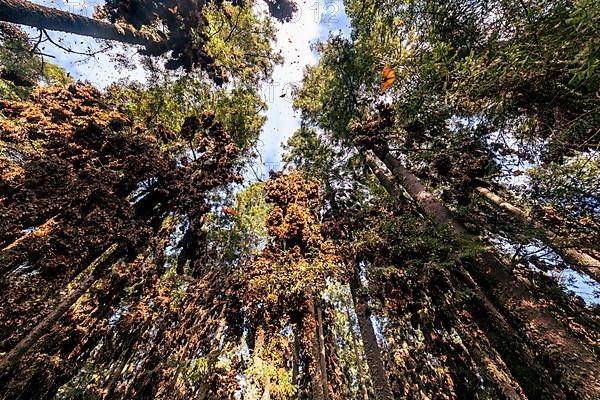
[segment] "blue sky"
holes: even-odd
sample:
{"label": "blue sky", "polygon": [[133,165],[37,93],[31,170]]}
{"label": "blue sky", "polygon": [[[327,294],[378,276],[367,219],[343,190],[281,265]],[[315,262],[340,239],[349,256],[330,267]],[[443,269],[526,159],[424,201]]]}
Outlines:
{"label": "blue sky", "polygon": [[[260,138],[259,148],[264,164],[254,167],[264,178],[270,169],[281,169],[282,144],[299,128],[299,116],[292,111],[291,89],[296,85],[300,85],[305,67],[317,63],[317,55],[311,49],[311,45],[319,40],[326,40],[331,32],[349,34],[349,25],[342,0],[297,0],[298,10],[292,21],[287,23],[276,23],[278,30],[275,51],[281,51],[285,61],[274,69],[273,82],[263,84],[262,93],[268,105],[266,113],[267,120]],[[42,51],[55,57],[52,61],[64,67],[74,78],[88,81],[100,88],[104,88],[114,81],[123,78],[144,82],[145,78],[143,69],[125,70],[116,68],[111,56],[117,54],[119,50],[107,53],[101,53],[92,58],[66,52],[45,41],[41,47]],[[74,13],[91,16],[96,6],[104,2],[96,0],[34,0],[35,3],[66,10]],[[59,32],[50,32],[52,39],[65,47],[95,51],[101,49],[102,45],[93,39]],[[137,57],[134,48],[126,48],[126,52],[135,63]],[[266,12],[266,5],[258,0],[256,7],[257,12]],[[26,28],[32,37],[36,37],[38,33],[35,29]]]}
{"label": "blue sky", "polygon": [[263,169],[263,174],[270,169],[281,169],[281,146],[299,127],[299,116],[292,111],[292,98],[289,93],[294,85],[300,85],[305,67],[318,63],[317,54],[311,51],[310,45],[319,40],[326,40],[331,32],[341,32],[348,34],[348,19],[344,11],[342,1],[328,1],[316,2],[311,0],[301,1],[297,2],[298,10],[293,21],[285,24],[277,23],[278,29],[276,49],[281,50],[285,60],[284,64],[275,68],[272,85],[266,85],[263,89],[269,108],[266,114],[268,118],[261,136],[262,146],[261,152],[265,165]]}

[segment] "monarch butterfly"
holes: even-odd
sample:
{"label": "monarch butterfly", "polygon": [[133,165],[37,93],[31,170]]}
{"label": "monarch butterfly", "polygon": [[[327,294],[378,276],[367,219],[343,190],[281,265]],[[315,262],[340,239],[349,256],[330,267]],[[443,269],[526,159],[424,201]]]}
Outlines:
{"label": "monarch butterfly", "polygon": [[381,91],[383,92],[386,90],[394,83],[395,79],[395,71],[391,68],[389,64],[386,64],[383,71],[383,79]]}
{"label": "monarch butterfly", "polygon": [[223,213],[228,214],[234,216],[235,216],[239,213],[234,209],[225,207],[222,209]]}

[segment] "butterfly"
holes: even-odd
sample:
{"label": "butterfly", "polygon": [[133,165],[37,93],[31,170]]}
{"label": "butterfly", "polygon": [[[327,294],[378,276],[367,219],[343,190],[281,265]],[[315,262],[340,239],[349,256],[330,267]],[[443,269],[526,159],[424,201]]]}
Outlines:
{"label": "butterfly", "polygon": [[234,209],[225,207],[222,209],[223,213],[228,214],[234,216],[235,216],[239,213]]}
{"label": "butterfly", "polygon": [[394,83],[395,79],[395,71],[388,65],[390,64],[386,64],[383,71],[383,79],[381,91],[383,92],[386,90]]}

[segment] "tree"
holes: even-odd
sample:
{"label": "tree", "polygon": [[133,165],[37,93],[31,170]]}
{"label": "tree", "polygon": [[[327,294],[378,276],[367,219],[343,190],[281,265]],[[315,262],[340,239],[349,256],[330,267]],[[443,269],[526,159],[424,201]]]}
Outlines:
{"label": "tree", "polygon": [[148,46],[156,45],[159,41],[154,39],[149,35],[126,27],[118,27],[108,23],[74,14],[60,10],[38,5],[25,0],[3,0],[0,4],[0,12],[4,21],[36,27],[42,29],[54,30],[103,39],[112,40],[133,44],[138,44]]}
{"label": "tree", "polygon": [[68,83],[71,79],[63,69],[51,63],[45,61],[34,45],[29,39],[25,33],[15,26],[7,23],[0,23],[0,42],[2,46],[0,53],[0,97],[6,99],[26,99],[36,85],[41,82],[50,83]]}
{"label": "tree", "polygon": [[[181,1],[177,0],[145,2],[143,5],[136,1],[109,1],[97,10],[97,20],[60,10],[38,5],[25,0],[5,0],[0,3],[0,15],[3,21],[31,26],[44,30],[54,30],[136,45],[143,45],[145,54],[154,56],[169,55],[164,67],[170,70],[175,70],[182,67],[187,71],[200,67],[206,69],[209,75],[219,85],[228,79],[226,70],[215,61],[216,54],[206,47],[212,36],[220,31],[226,32],[225,42],[238,35],[238,31],[248,31],[244,27],[248,22],[257,23],[252,19],[251,4],[240,3],[228,4],[219,1],[214,4],[223,11],[220,15],[220,26],[216,32],[212,34],[207,31],[215,21],[213,17],[207,15],[206,9],[211,7],[211,3],[200,1]],[[253,49],[241,57],[260,60],[260,49]],[[281,17],[285,19],[290,19],[285,12]],[[223,31],[225,23],[230,27]],[[288,8],[288,12],[293,12],[294,8]],[[163,33],[166,27],[168,34]],[[265,39],[264,35],[258,38]]]}
{"label": "tree", "polygon": [[273,241],[252,264],[252,270],[248,272],[254,277],[250,282],[266,304],[270,314],[282,313],[286,314],[300,342],[300,346],[307,358],[305,365],[309,376],[312,398],[324,400],[329,398],[329,384],[327,378],[327,361],[325,357],[321,309],[319,302],[319,292],[324,288],[326,277],[334,275],[335,269],[335,257],[332,252],[332,243],[323,237],[317,219],[317,214],[320,201],[318,181],[305,180],[300,171],[294,171],[286,175],[276,176],[265,185],[266,200],[274,206],[266,219],[267,232],[273,237]]}

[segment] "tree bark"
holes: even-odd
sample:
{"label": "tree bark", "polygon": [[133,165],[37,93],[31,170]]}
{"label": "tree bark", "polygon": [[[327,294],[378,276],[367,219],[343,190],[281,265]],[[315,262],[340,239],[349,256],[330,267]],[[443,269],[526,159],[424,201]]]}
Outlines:
{"label": "tree bark", "polygon": [[365,160],[367,165],[371,171],[377,178],[380,183],[388,193],[391,196],[396,199],[400,197],[402,194],[398,189],[390,177],[378,166],[376,161],[371,154],[367,153],[365,156]]}
{"label": "tree bark", "polygon": [[298,383],[299,368],[300,360],[300,342],[297,331],[294,334],[293,349],[292,372],[292,385],[296,386]]}
{"label": "tree bark", "polygon": [[501,198],[501,197],[487,189],[482,187],[477,187],[475,190],[486,199],[501,208],[508,211],[526,223],[531,223],[533,227],[542,231],[543,235],[542,240],[549,246],[553,248],[578,270],[587,273],[597,281],[600,281],[600,261],[589,255],[576,249],[556,246],[556,242],[559,237],[559,235],[551,230],[546,228],[541,224],[530,219],[524,211]]}
{"label": "tree bark", "polygon": [[90,265],[89,270],[91,270],[90,275],[81,282],[76,289],[73,290],[69,296],[58,305],[56,309],[47,316],[0,361],[0,378],[8,374],[24,355],[43,335],[49,331],[53,324],[57,322],[98,279],[97,270],[113,260],[113,256],[117,253],[118,246],[114,243],[100,256]]}
{"label": "tree bark", "polygon": [[[592,351],[570,334],[567,327],[552,315],[530,292],[525,282],[519,280],[490,252],[483,252],[475,271],[498,305],[511,316],[511,322],[516,322],[517,328],[521,330],[532,346],[538,350],[539,359],[544,361],[551,373],[551,381],[559,382],[571,399],[594,400],[600,398],[600,364]],[[466,235],[466,229],[453,218],[445,206],[429,192],[425,188],[418,178],[407,169],[385,149],[375,149],[375,154],[389,169],[416,202],[424,213],[439,225],[449,226],[459,235]]]}
{"label": "tree bark", "polygon": [[0,20],[18,24],[27,25],[35,28],[66,32],[80,35],[132,44],[147,45],[157,43],[150,36],[139,31],[86,17],[60,10],[35,4],[29,1],[23,0],[0,0]]}
{"label": "tree bark", "polygon": [[370,317],[370,312],[368,304],[368,300],[364,288],[360,282],[358,271],[358,264],[355,260],[352,264],[352,277],[350,281],[350,286],[362,338],[366,357],[373,386],[374,393],[377,400],[394,400],[393,393],[386,375],[380,350],[372,323]]}
{"label": "tree bark", "polygon": [[327,371],[326,353],[325,349],[322,312],[321,305],[316,305],[317,317],[318,336],[319,342],[320,364],[323,379],[323,386],[324,396],[326,400],[330,399],[329,398],[329,393]]}
{"label": "tree bark", "polygon": [[457,233],[465,233],[465,229],[461,224],[454,220],[450,213],[443,204],[432,195],[425,187],[418,178],[407,169],[388,151],[384,149],[375,149],[375,154],[387,167],[398,180],[411,197],[415,200],[425,214],[439,225],[445,225],[450,227]]}
{"label": "tree bark", "polygon": [[363,400],[369,400],[369,396],[365,379],[365,375],[363,367],[363,363],[361,355],[360,355],[357,341],[355,332],[353,328],[353,323],[349,308],[346,306],[346,314],[348,318],[350,325],[349,330],[352,341],[353,353],[354,353],[357,365],[357,370],[361,392],[362,394]]}
{"label": "tree bark", "polygon": [[317,321],[313,292],[309,290],[307,294],[307,301],[308,311],[305,316],[303,322],[303,330],[304,335],[308,335],[306,342],[310,343],[310,349],[307,349],[310,355],[310,359],[308,364],[309,374],[311,378],[311,382],[312,400],[325,400],[326,394],[324,390],[327,384],[323,375],[320,362],[320,349],[319,340],[317,332]]}

